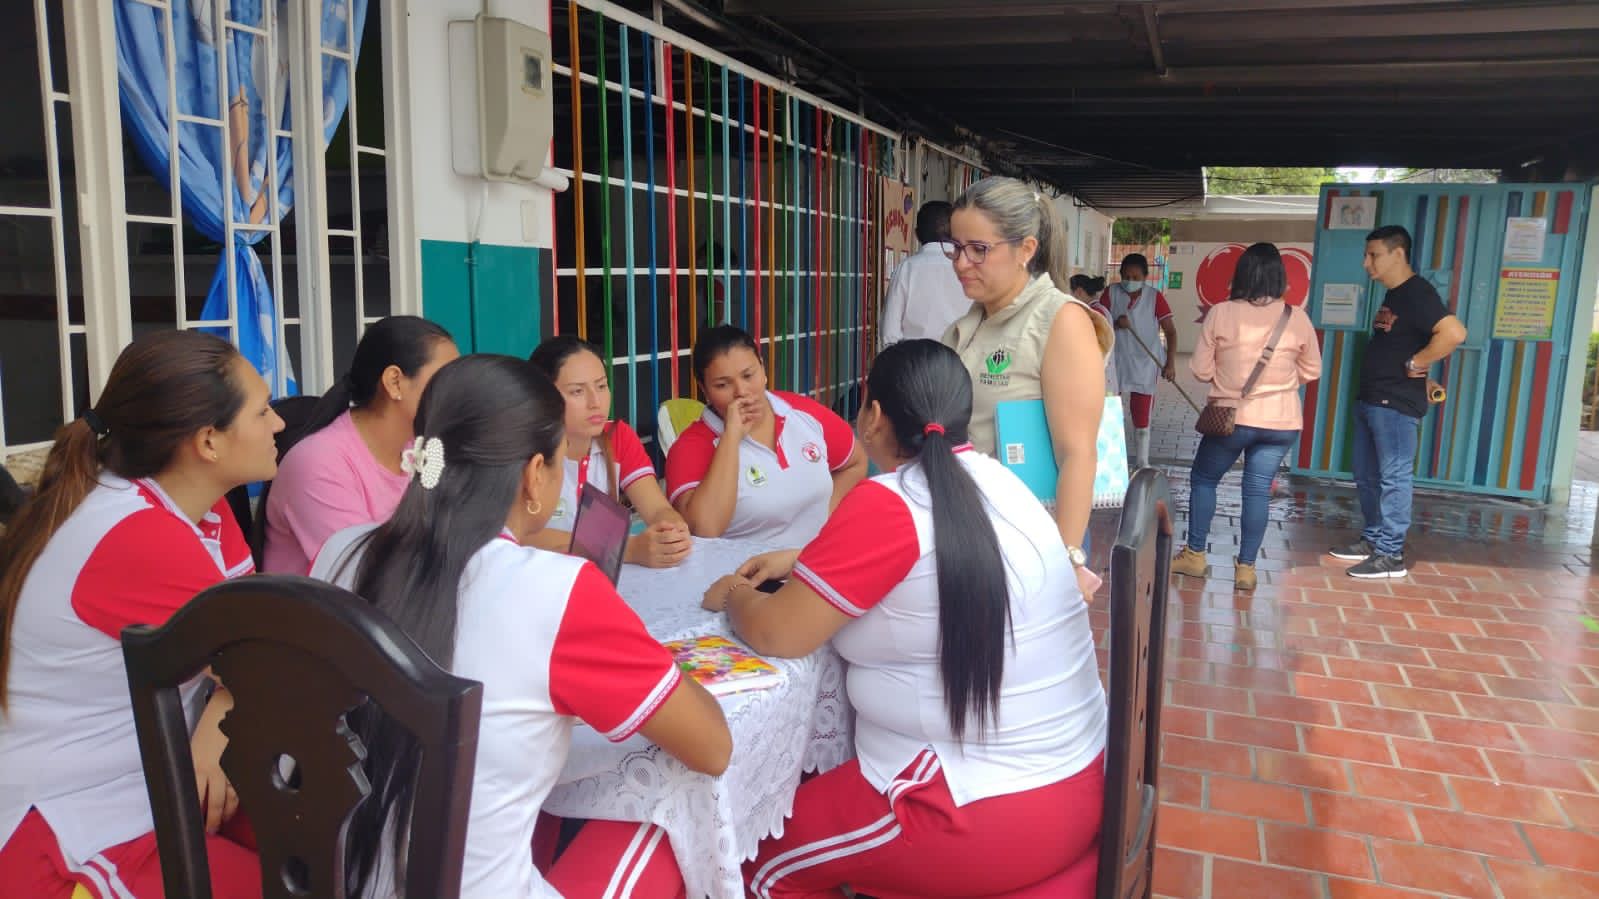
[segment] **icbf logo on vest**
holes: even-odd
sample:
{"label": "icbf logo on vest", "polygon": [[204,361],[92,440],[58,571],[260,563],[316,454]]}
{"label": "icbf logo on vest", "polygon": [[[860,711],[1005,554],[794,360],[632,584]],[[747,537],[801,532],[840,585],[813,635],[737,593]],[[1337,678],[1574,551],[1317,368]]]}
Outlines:
{"label": "icbf logo on vest", "polygon": [[984,359],[985,370],[979,377],[980,383],[989,386],[1001,387],[1008,386],[1010,378],[1008,371],[1012,361],[1011,352],[1007,348],[1001,347],[996,349]]}
{"label": "icbf logo on vest", "polygon": [[815,463],[820,462],[822,457],[821,451],[817,444],[813,442],[807,442],[802,446],[801,451],[803,456],[808,462]]}

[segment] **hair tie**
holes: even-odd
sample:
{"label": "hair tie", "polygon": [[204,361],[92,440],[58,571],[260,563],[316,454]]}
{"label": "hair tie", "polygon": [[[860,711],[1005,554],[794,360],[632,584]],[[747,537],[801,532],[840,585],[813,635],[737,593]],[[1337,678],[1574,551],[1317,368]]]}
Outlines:
{"label": "hair tie", "polygon": [[102,437],[108,434],[110,429],[99,415],[92,408],[83,412],[82,419],[97,437]]}
{"label": "hair tie", "polygon": [[425,438],[418,435],[410,447],[401,452],[401,469],[404,474],[418,476],[424,489],[430,490],[437,486],[445,466],[444,450],[441,440],[436,437]]}
{"label": "hair tie", "polygon": [[924,437],[934,434],[944,435],[946,431],[945,427],[941,424],[936,422],[930,422],[924,426],[923,432]]}

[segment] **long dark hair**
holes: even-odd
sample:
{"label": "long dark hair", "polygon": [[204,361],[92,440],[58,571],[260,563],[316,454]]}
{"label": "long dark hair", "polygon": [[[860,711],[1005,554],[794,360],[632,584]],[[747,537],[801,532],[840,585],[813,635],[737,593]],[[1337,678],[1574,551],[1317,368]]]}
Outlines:
{"label": "long dark hair", "polygon": [[[442,668],[452,667],[461,580],[469,560],[500,533],[517,498],[524,468],[535,455],[551,460],[563,438],[564,401],[549,379],[528,362],[508,356],[472,355],[447,363],[425,388],[415,420],[416,435],[441,440],[445,465],[436,487],[426,490],[418,479],[410,484],[392,517],[360,542],[354,590],[384,612]],[[419,750],[407,732],[368,705],[350,717],[367,748],[365,767],[373,794],[356,810],[349,833],[348,868],[352,895],[361,895],[377,867],[385,825],[395,821],[392,848],[397,882],[403,883],[405,833],[414,793]]]}
{"label": "long dark hair", "polygon": [[995,722],[1010,623],[1010,606],[1005,566],[997,534],[976,483],[953,450],[966,442],[973,401],[970,375],[954,351],[934,340],[916,339],[895,343],[877,356],[867,379],[868,401],[876,401],[891,424],[899,447],[920,465],[926,479],[931,506],[939,599],[939,653],[946,708],[953,736],[962,739],[971,720],[983,730]]}
{"label": "long dark hair", "polygon": [[382,374],[391,366],[396,366],[408,377],[414,377],[430,360],[440,342],[453,342],[453,337],[442,326],[421,317],[403,315],[386,317],[368,326],[359,341],[348,372],[320,398],[309,414],[304,425],[292,434],[281,435],[279,442],[279,458],[285,455],[295,444],[326,427],[351,408],[364,408],[372,402],[381,386]]}
{"label": "long dark hair", "polygon": [[1282,298],[1287,290],[1287,276],[1280,252],[1274,244],[1267,242],[1258,242],[1247,248],[1238,260],[1230,286],[1229,299],[1264,305]]}
{"label": "long dark hair", "polygon": [[240,354],[231,343],[199,331],[160,331],[140,337],[120,352],[96,405],[82,417],[57,429],[36,493],[22,506],[0,543],[0,712],[6,708],[8,663],[13,619],[26,577],[54,534],[92,491],[102,468],[129,480],[153,476],[168,468],[183,442],[205,427],[228,428],[243,406],[244,394],[233,367]]}
{"label": "long dark hair", "polygon": [[[560,370],[572,356],[584,352],[592,354],[604,364],[604,357],[601,350],[591,343],[571,335],[558,335],[542,342],[530,355],[529,361],[546,375],[552,383],[557,381]],[[618,484],[620,479],[619,467],[615,461],[614,443],[611,431],[608,427],[600,436],[602,455],[609,479],[609,491],[612,499],[620,499]],[[586,457],[589,451],[587,447],[582,447],[582,455]]]}

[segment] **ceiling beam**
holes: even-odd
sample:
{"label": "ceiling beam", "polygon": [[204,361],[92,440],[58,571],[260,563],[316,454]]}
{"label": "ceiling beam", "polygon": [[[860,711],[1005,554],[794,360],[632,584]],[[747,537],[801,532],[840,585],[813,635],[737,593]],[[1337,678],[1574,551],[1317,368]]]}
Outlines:
{"label": "ceiling beam", "polygon": [[1296,8],[1251,16],[1245,29],[1236,19],[1213,15],[1174,15],[1161,4],[1161,18],[1166,27],[1168,43],[1186,45],[1205,42],[1246,40],[1261,43],[1285,39],[1354,40],[1377,38],[1445,38],[1455,36],[1483,36],[1599,30],[1599,5],[1569,3],[1512,8],[1473,8],[1401,13],[1372,12],[1356,15],[1308,12]]}
{"label": "ceiling beam", "polygon": [[[909,17],[989,20],[998,17],[1035,16],[1057,14],[1080,8],[1084,5],[1059,2],[1000,2],[975,0],[807,0],[801,3],[794,0],[725,0],[723,10],[728,16],[764,16],[791,23],[834,20],[844,18],[857,21],[872,20],[889,20],[903,22]],[[1108,12],[1115,3],[1091,4]]]}
{"label": "ceiling beam", "polygon": [[1143,20],[1156,76],[1163,78],[1168,74],[1158,26],[1155,4],[1147,3],[1143,5]]}
{"label": "ceiling beam", "polygon": [[1013,86],[1031,90],[1070,90],[1075,87],[1159,87],[1171,85],[1221,88],[1250,85],[1279,87],[1363,84],[1376,87],[1411,86],[1419,80],[1448,83],[1477,82],[1503,82],[1509,79],[1599,79],[1599,55],[1533,60],[1485,60],[1275,65],[1247,65],[1171,67],[1164,78],[1142,68],[1075,70],[1058,67],[1017,69],[997,60],[990,66],[944,66],[934,69],[866,73],[870,81],[901,87],[920,87],[939,90],[970,85],[976,79],[1001,77],[1004,84],[995,90],[1010,90]]}

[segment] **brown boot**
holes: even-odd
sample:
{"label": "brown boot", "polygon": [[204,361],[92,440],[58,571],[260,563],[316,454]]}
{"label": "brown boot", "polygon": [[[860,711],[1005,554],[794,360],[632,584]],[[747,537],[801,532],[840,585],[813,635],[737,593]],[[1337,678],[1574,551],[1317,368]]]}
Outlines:
{"label": "brown boot", "polygon": [[1234,581],[1236,590],[1243,591],[1255,591],[1257,583],[1256,565],[1240,562],[1236,564]]}
{"label": "brown boot", "polygon": [[1204,578],[1209,575],[1210,569],[1205,554],[1184,546],[1180,553],[1174,559],[1170,568],[1173,573],[1197,578]]}

